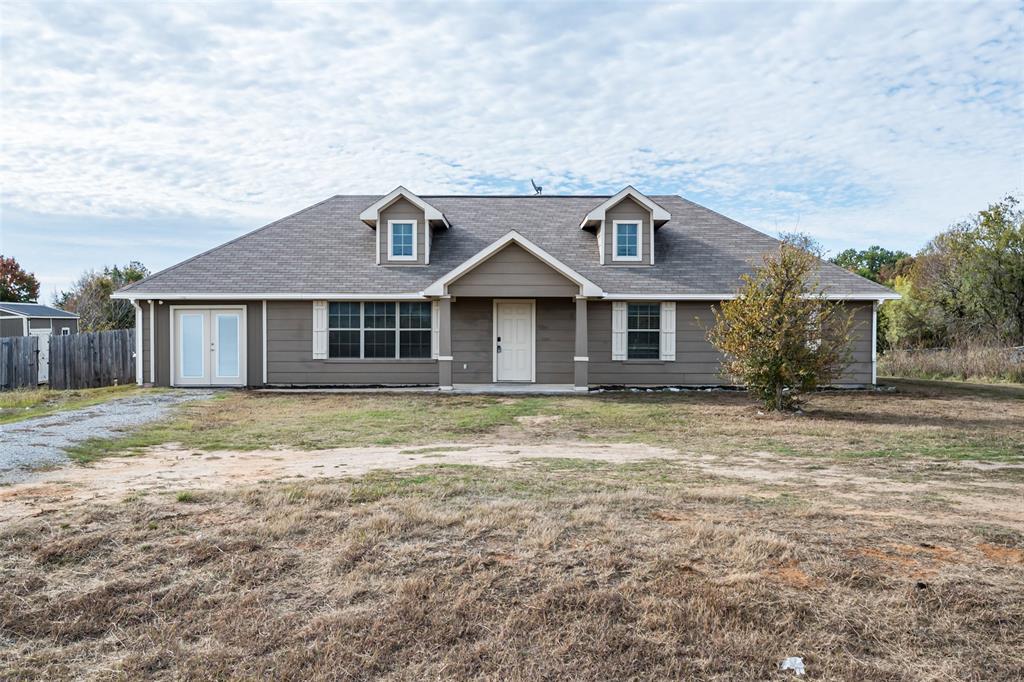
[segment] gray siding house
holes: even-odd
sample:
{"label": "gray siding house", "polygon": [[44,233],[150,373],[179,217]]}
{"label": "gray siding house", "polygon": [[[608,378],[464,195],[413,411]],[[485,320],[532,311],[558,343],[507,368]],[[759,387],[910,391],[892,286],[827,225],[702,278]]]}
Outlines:
{"label": "gray siding house", "polygon": [[[335,196],[124,288],[113,295],[136,306],[139,381],[164,386],[436,386],[443,390],[474,384],[560,385],[582,391],[600,385],[721,385],[729,382],[720,374],[721,356],[705,339],[714,303],[734,297],[741,275],[778,246],[777,240],[678,196],[646,196],[630,186],[612,196],[418,196],[400,186],[385,196]],[[823,261],[817,274],[828,295],[852,307],[856,322],[852,362],[841,381],[845,386],[874,384],[876,305],[898,296],[888,289]]]}
{"label": "gray siding house", "polygon": [[43,334],[64,335],[77,333],[79,316],[73,313],[49,306],[37,303],[0,302],[0,336],[6,337],[13,336],[27,336],[31,334]]}

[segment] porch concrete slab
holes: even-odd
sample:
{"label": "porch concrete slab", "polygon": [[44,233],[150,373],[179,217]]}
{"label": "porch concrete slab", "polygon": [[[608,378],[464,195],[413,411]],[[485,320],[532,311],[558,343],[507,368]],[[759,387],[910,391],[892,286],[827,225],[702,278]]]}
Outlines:
{"label": "porch concrete slab", "polygon": [[[531,383],[515,384],[491,384],[455,384],[451,390],[442,391],[446,393],[465,394],[492,394],[496,395],[517,394],[549,395],[560,394],[575,394],[583,391],[576,391],[572,384],[535,384]],[[324,387],[320,388],[310,387],[282,387],[254,389],[258,392],[271,393],[330,393],[345,394],[368,393],[432,393],[441,392],[438,386],[398,386],[394,387]]]}
{"label": "porch concrete slab", "polygon": [[489,384],[454,384],[453,392],[467,394],[573,394],[577,392],[572,384],[498,383]]}

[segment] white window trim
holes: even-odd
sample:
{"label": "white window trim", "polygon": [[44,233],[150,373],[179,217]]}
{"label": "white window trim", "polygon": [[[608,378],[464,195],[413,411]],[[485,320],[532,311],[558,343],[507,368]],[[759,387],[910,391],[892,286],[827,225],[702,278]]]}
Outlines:
{"label": "white window trim", "polygon": [[[414,262],[418,260],[417,246],[418,238],[418,220],[414,219],[397,219],[393,220],[388,220],[388,235],[387,252],[388,260],[394,262]],[[404,225],[408,224],[412,224],[412,256],[395,256],[393,252],[393,229],[396,224]]]}
{"label": "white window trim", "polygon": [[71,334],[71,328],[69,327],[62,327],[61,330],[61,335],[63,336],[67,336]]}
{"label": "white window trim", "polygon": [[[376,327],[370,328],[365,325],[365,302],[358,302],[359,308],[359,327],[330,327],[330,318],[329,307],[331,303],[355,303],[351,301],[327,301],[327,344],[326,359],[333,360],[353,360],[386,361],[392,359],[399,360],[422,361],[436,360],[437,356],[434,346],[435,328],[436,327],[432,305],[431,322],[430,328],[401,328],[401,311],[400,307],[402,303],[412,303],[408,301],[368,301],[372,303],[392,303],[395,307],[395,326],[384,328]],[[425,357],[401,358],[401,331],[428,331],[431,335],[431,354]],[[366,330],[375,331],[393,331],[395,335],[395,353],[393,357],[365,357],[365,334]],[[330,357],[329,352],[329,335],[331,331],[359,331],[359,357]],[[411,301],[417,303],[423,303],[423,301]]]}
{"label": "white window trim", "polygon": [[[633,220],[613,220],[612,243],[612,262],[643,262],[643,219],[635,219]],[[620,225],[635,225],[637,229],[637,256],[620,256],[617,249],[618,243],[617,239]]]}
{"label": "white window trim", "polygon": [[[626,303],[625,328],[625,361],[642,362],[660,361],[663,360],[663,336],[662,332],[664,319],[664,312],[663,307],[659,302],[649,301]],[[629,336],[630,332],[657,332],[659,345],[658,357],[654,358],[631,358],[629,355]],[[629,321],[628,305],[642,305],[647,304],[658,306],[659,322],[659,326],[657,330],[645,329],[631,329],[629,326]]]}

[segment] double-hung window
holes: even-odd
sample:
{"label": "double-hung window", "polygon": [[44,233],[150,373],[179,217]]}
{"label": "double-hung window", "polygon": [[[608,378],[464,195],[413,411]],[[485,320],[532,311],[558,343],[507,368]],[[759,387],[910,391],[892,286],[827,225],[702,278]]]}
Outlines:
{"label": "double-hung window", "polygon": [[363,303],[333,302],[329,304],[328,323],[328,358],[431,358],[431,306],[429,302],[367,302]]}
{"label": "double-hung window", "polygon": [[613,261],[631,261],[636,262],[642,260],[641,221],[613,221]]}
{"label": "double-hung window", "polygon": [[393,220],[388,222],[388,248],[389,260],[396,261],[417,261],[416,236],[416,221],[405,221]]}
{"label": "double-hung window", "polygon": [[660,330],[661,326],[660,311],[661,306],[657,303],[629,303],[627,314],[627,359],[660,359]]}

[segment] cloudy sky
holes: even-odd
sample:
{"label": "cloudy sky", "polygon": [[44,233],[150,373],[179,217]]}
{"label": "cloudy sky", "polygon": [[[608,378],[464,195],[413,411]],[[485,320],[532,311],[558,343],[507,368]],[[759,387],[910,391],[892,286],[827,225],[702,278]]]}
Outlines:
{"label": "cloudy sky", "polygon": [[266,4],[0,2],[2,40],[0,188],[3,254],[13,255],[42,279],[45,299],[84,270],[137,259],[156,270],[336,193],[383,193],[402,183],[417,193],[526,193],[533,176],[547,193],[610,193],[629,183],[648,193],[678,193],[772,234],[797,229],[816,235],[833,251],[876,243],[914,251],[937,231],[1024,185],[1024,24],[1019,3],[955,3],[534,3]]}

